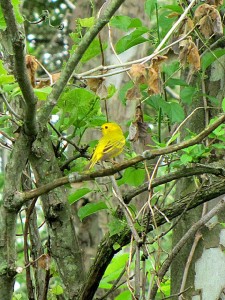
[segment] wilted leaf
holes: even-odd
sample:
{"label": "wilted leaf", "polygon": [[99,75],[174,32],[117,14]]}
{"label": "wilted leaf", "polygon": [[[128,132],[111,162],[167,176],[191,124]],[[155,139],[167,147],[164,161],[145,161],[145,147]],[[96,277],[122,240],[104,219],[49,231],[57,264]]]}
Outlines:
{"label": "wilted leaf", "polygon": [[106,99],[108,95],[108,91],[106,86],[103,81],[102,84],[101,83],[96,92],[96,93],[100,98],[101,99]]}
{"label": "wilted leaf", "polygon": [[139,85],[135,84],[134,86],[127,91],[125,98],[128,100],[134,100],[141,99],[142,97],[140,90]]}
{"label": "wilted leaf", "polygon": [[53,83],[55,83],[59,78],[61,73],[59,72],[57,73],[51,74],[51,81],[49,77],[47,78],[39,79],[39,83],[36,86],[37,90],[38,89],[49,86]]}
{"label": "wilted leaf", "polygon": [[35,56],[30,55],[26,55],[26,65],[28,72],[31,83],[34,88],[36,84],[35,75],[36,71],[38,67],[38,64],[36,59]]}
{"label": "wilted leaf", "polygon": [[132,122],[129,127],[129,132],[128,139],[131,141],[136,141],[138,138],[138,127],[137,122]]}
{"label": "wilted leaf", "polygon": [[200,5],[195,11],[194,20],[195,22],[199,27],[200,32],[204,35],[205,38],[208,38],[214,34],[217,35],[222,35],[223,33],[223,29],[221,17],[219,11],[212,5],[205,4]]}
{"label": "wilted leaf", "polygon": [[43,254],[38,260],[38,266],[43,269],[45,270],[49,270],[50,268],[50,263],[51,257],[47,254]]}
{"label": "wilted leaf", "polygon": [[179,56],[180,62],[183,66],[187,63],[190,64],[191,67],[194,72],[200,69],[200,57],[197,46],[195,44],[191,39],[191,37],[188,37],[188,39],[184,40],[180,43],[180,48],[181,48]]}
{"label": "wilted leaf", "polygon": [[146,79],[147,75],[146,68],[143,64],[134,64],[131,66],[130,73],[130,74],[135,82],[140,83],[146,83]]}
{"label": "wilted leaf", "polygon": [[102,78],[90,78],[88,79],[87,80],[87,84],[90,89],[91,90],[95,92],[96,93],[99,87],[102,83],[105,80]]}
{"label": "wilted leaf", "polygon": [[147,80],[148,87],[148,91],[149,95],[158,94],[161,92],[161,83],[160,68],[160,64],[168,58],[165,56],[158,56],[154,58],[153,58],[149,69],[148,72],[148,82]]}

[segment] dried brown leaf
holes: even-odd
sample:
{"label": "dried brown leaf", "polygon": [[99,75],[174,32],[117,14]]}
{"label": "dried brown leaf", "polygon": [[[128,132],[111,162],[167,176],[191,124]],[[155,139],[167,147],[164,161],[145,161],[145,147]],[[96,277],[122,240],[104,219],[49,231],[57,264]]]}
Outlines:
{"label": "dried brown leaf", "polygon": [[127,91],[125,98],[128,100],[134,100],[141,99],[142,97],[139,86],[138,84],[134,84],[134,86],[128,90]]}
{"label": "dried brown leaf", "polygon": [[88,86],[92,91],[97,92],[97,91],[99,87],[102,83],[104,80],[103,78],[90,78],[88,79],[87,80],[87,84]]}
{"label": "dried brown leaf", "polygon": [[166,60],[168,58],[165,56],[158,56],[154,58],[153,58],[149,69],[148,72],[148,78],[147,82],[148,86],[148,91],[149,95],[157,94],[161,93],[161,83],[160,68],[160,64]]}
{"label": "dried brown leaf", "polygon": [[103,81],[99,86],[96,92],[96,93],[100,98],[101,99],[106,99],[108,95],[107,87],[105,85]]}
{"label": "dried brown leaf", "polygon": [[192,69],[194,72],[200,70],[201,65],[200,61],[200,57],[197,46],[191,41],[187,57],[187,62],[191,65]]}
{"label": "dried brown leaf", "polygon": [[180,48],[181,48],[179,56],[179,58],[181,65],[186,66],[184,65],[189,64],[194,72],[199,70],[200,68],[200,57],[197,46],[195,44],[191,39],[190,36],[188,39],[184,40],[180,43]]}
{"label": "dried brown leaf", "polygon": [[194,19],[196,24],[197,23],[198,24],[200,32],[202,33],[205,38],[208,38],[214,34],[219,36],[223,34],[223,27],[221,17],[219,12],[214,5],[202,4],[196,9]]}
{"label": "dried brown leaf", "polygon": [[35,77],[36,71],[38,67],[38,64],[36,59],[35,56],[30,55],[26,55],[26,65],[28,72],[29,77],[31,82],[31,84],[34,88],[36,85],[36,81]]}
{"label": "dried brown leaf", "polygon": [[131,75],[133,80],[136,82],[141,84],[142,83],[146,83],[146,78],[147,74],[146,67],[142,64],[133,64],[131,67],[130,71],[130,75]]}
{"label": "dried brown leaf", "polygon": [[57,73],[51,74],[52,78],[52,82],[51,81],[49,78],[44,78],[39,80],[39,82],[36,86],[37,89],[48,86],[52,85],[51,84],[51,83],[55,83],[59,78],[61,73],[59,72]]}
{"label": "dried brown leaf", "polygon": [[47,254],[43,254],[38,260],[38,266],[43,269],[45,270],[49,270],[50,268],[50,263],[51,257]]}

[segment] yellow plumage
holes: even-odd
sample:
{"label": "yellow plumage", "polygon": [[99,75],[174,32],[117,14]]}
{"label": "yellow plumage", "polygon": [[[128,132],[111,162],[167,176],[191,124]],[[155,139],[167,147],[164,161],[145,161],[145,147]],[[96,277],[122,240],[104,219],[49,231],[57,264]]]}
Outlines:
{"label": "yellow plumage", "polygon": [[97,145],[90,161],[89,168],[90,170],[98,161],[103,160],[103,161],[117,156],[123,151],[123,148],[125,144],[125,138],[121,129],[119,125],[115,123],[106,123],[101,126],[102,130],[102,136]]}

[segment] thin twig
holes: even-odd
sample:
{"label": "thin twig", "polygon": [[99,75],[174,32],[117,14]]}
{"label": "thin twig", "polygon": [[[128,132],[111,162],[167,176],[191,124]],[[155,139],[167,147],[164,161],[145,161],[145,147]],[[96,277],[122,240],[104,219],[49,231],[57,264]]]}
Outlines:
{"label": "thin twig", "polygon": [[[185,234],[178,243],[177,243],[168,257],[164,262],[161,268],[158,273],[158,278],[161,283],[162,279],[166,273],[173,260],[180,251],[182,248],[191,237],[203,226],[215,215],[224,208],[225,204],[225,196],[216,206],[198,221],[194,224],[191,227]],[[158,285],[156,284],[155,284],[152,289],[150,296],[150,300],[154,299],[158,289]]]}

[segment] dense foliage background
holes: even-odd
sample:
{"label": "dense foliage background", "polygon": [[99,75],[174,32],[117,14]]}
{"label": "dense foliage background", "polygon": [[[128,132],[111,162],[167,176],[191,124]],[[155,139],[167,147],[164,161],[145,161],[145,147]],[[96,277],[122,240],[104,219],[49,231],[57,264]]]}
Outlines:
{"label": "dense foliage background", "polygon": [[[202,241],[210,235],[205,224],[217,214],[216,230],[223,230],[224,221],[222,217],[224,201],[209,201],[224,194],[224,149],[225,131],[224,70],[223,1],[161,1],[157,0],[135,1],[112,0],[108,1],[34,1],[0,0],[0,47],[1,53],[0,68],[1,132],[0,220],[2,231],[0,235],[0,283],[4,299],[123,299],[167,299],[171,293],[177,297],[190,297],[206,287],[197,287],[195,263],[205,248]],[[85,168],[101,135],[98,128],[109,120],[120,124],[126,137],[126,145],[122,155],[115,162],[98,163],[92,171]],[[219,297],[223,290],[221,284],[215,297]]]}

